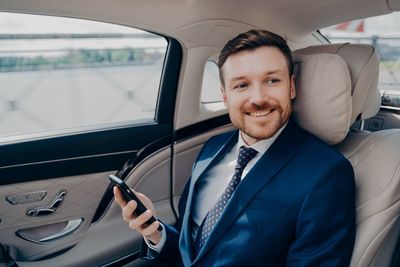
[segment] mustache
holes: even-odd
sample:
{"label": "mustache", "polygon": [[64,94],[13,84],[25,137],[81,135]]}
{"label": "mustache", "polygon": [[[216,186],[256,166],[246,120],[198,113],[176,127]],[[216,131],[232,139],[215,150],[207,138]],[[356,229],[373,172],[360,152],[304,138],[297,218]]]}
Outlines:
{"label": "mustache", "polygon": [[249,106],[244,107],[244,109],[243,111],[247,113],[252,112],[254,112],[262,110],[268,110],[279,109],[280,107],[280,105],[278,104],[268,103],[266,102],[262,104],[254,104],[254,103],[247,105]]}

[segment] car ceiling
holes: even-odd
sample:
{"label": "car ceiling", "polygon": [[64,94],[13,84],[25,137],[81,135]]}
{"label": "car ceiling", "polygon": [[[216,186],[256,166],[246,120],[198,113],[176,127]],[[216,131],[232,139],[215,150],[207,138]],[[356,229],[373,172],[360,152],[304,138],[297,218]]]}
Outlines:
{"label": "car ceiling", "polygon": [[[312,32],[321,28],[341,22],[351,20],[390,13],[396,10],[400,10],[400,3],[396,0],[344,0],[326,1],[304,0],[239,0],[235,1],[229,0],[118,0],[111,1],[107,0],[37,0],[33,1],[19,0],[1,1],[0,10],[16,12],[56,15],[84,18],[107,21],[136,27],[171,36],[181,41],[184,46],[189,47],[203,46],[220,47],[227,39],[248,28],[260,28],[267,29],[282,35],[293,42],[300,41]],[[196,34],[200,32],[204,34]]]}

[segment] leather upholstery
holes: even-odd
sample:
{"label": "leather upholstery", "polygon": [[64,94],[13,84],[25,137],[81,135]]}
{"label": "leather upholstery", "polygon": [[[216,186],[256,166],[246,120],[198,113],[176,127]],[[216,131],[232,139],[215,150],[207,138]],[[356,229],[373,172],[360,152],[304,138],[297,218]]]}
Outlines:
{"label": "leather upholstery", "polygon": [[314,46],[303,49],[294,52],[297,97],[293,107],[294,111],[294,117],[301,126],[329,144],[338,143],[344,139],[350,126],[358,119],[366,119],[372,117],[379,111],[380,103],[380,94],[377,87],[379,72],[379,60],[374,48],[368,45],[342,44]]}
{"label": "leather upholstery", "polygon": [[[356,241],[350,266],[355,267],[371,266],[376,267],[389,266],[400,231],[400,129],[385,130],[374,132],[348,132],[349,126],[357,119],[365,119],[373,116],[378,112],[380,105],[380,94],[377,88],[379,69],[379,60],[373,47],[367,45],[345,44],[336,44],[310,47],[294,52],[294,58],[298,65],[296,89],[298,94],[294,104],[294,117],[301,126],[328,143],[333,144],[348,158],[354,168],[356,184],[356,196],[357,226]],[[351,76],[349,82],[347,73]],[[350,95],[351,101],[347,102]]]}

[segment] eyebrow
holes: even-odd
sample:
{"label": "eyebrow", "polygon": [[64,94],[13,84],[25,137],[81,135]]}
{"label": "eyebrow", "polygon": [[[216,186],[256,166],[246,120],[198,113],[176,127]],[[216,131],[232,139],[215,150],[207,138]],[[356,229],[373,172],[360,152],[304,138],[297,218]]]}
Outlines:
{"label": "eyebrow", "polygon": [[282,73],[283,71],[279,69],[275,69],[277,70],[273,70],[265,72],[266,75],[269,75],[278,73]]}
{"label": "eyebrow", "polygon": [[[267,75],[278,74],[283,73],[283,71],[279,69],[274,70],[268,71],[263,74]],[[244,76],[238,76],[236,77],[235,77],[229,80],[228,82],[234,82],[238,80],[241,80],[247,78]]]}
{"label": "eyebrow", "polygon": [[236,82],[234,81],[245,79],[245,76],[237,76],[239,77],[235,77],[229,80],[228,82]]}

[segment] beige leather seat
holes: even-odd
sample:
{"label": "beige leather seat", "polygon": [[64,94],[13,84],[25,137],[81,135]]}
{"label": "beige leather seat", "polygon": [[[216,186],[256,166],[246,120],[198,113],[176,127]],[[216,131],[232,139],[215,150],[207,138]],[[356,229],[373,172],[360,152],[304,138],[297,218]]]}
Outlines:
{"label": "beige leather seat", "polygon": [[380,96],[377,86],[379,67],[379,60],[373,47],[366,45],[340,44],[310,47],[294,52],[298,78],[296,83],[297,89],[297,97],[294,103],[294,117],[301,126],[329,144],[335,145],[352,163],[355,173],[356,186],[357,226],[356,240],[350,267],[363,267],[367,266],[380,267],[391,266],[394,250],[400,234],[400,129],[385,130],[374,132],[349,132],[350,126],[358,119],[366,119],[372,117],[378,112],[380,105]]}

